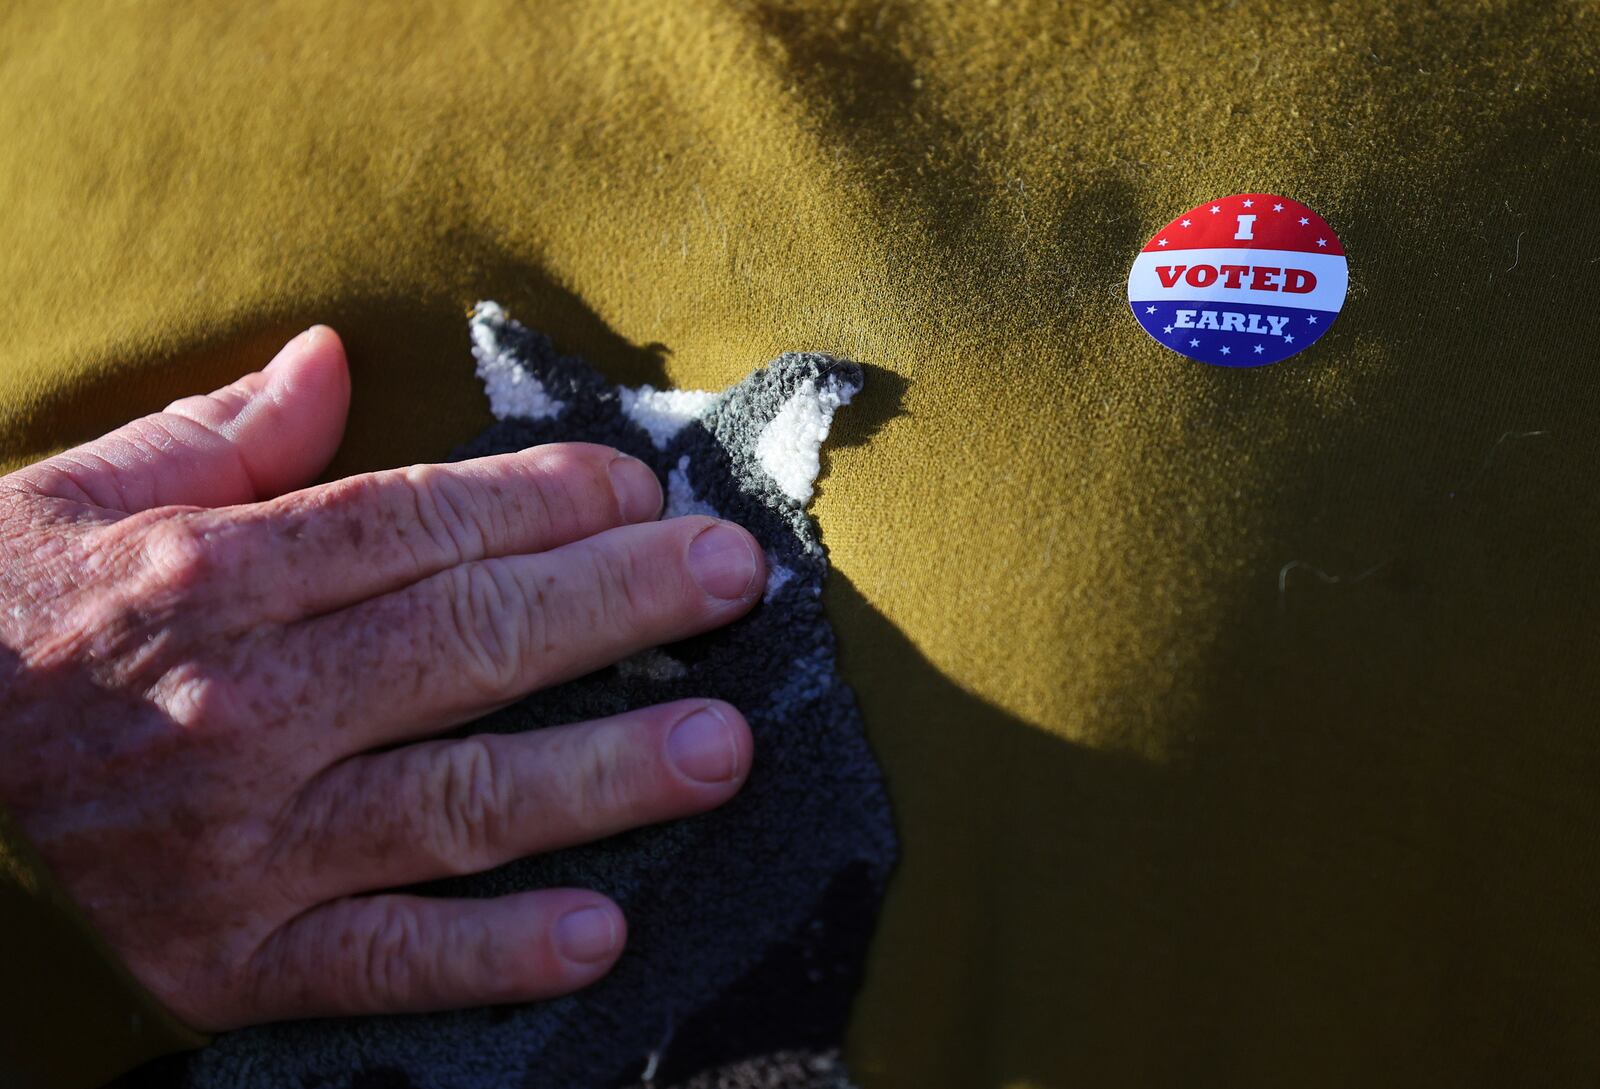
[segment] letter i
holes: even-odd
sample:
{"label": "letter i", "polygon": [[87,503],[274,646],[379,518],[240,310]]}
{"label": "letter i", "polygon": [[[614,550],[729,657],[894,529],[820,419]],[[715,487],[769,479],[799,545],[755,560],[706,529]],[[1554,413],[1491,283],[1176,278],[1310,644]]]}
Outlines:
{"label": "letter i", "polygon": [[1253,223],[1257,217],[1253,214],[1237,214],[1238,229],[1233,239],[1238,240],[1253,240]]}

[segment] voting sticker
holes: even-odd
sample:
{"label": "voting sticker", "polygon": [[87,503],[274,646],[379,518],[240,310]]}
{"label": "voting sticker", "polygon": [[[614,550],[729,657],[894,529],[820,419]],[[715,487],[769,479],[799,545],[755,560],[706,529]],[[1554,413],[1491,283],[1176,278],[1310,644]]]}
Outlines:
{"label": "voting sticker", "polygon": [[1288,198],[1262,193],[1244,193],[1199,205],[1162,227],[1138,255],[1128,277],[1128,299],[1136,319],[1152,338],[1184,356],[1214,365],[1245,367],[1276,363],[1306,349],[1327,331],[1342,307],[1348,288],[1347,262],[1342,245],[1329,224],[1312,209]]}

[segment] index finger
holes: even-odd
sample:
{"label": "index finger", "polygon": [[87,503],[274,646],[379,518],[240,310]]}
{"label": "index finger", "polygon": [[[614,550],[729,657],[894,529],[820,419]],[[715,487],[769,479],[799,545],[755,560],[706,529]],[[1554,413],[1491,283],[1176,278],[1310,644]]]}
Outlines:
{"label": "index finger", "polygon": [[660,512],[663,494],[655,474],[643,463],[604,445],[562,442],[456,463],[420,465],[353,476],[251,505],[194,513],[229,581],[262,605],[257,620],[289,621],[317,615],[398,589],[458,565],[489,558],[545,551],[622,525],[653,520]]}

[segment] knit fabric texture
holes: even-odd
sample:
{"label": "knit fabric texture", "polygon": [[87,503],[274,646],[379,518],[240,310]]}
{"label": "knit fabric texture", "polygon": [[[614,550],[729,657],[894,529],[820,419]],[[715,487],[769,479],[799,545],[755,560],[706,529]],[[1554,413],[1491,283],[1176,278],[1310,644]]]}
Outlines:
{"label": "knit fabric texture", "polygon": [[[14,466],[255,369],[308,324],[332,325],[349,348],[355,399],[333,476],[437,460],[492,418],[461,356],[461,315],[487,295],[627,386],[721,390],[796,344],[869,365],[865,388],[836,418],[812,512],[828,541],[825,607],[892,801],[901,848],[850,1023],[848,1068],[867,1089],[1398,1085],[1479,1089],[1600,1083],[1600,668],[1600,369],[1600,216],[1600,6],[1592,0],[1202,0],[1180,5],[1134,0],[586,0],[234,4],[60,2],[0,6],[0,452]],[[1142,244],[1183,209],[1241,192],[1272,192],[1309,204],[1334,227],[1349,257],[1350,290],[1338,321],[1311,349],[1273,366],[1240,370],[1187,361],[1149,338],[1128,310],[1127,274]],[[66,1004],[39,1014],[42,989],[0,989],[0,1015],[60,1061],[148,1056]],[[59,972],[29,921],[2,915],[7,972]]]}
{"label": "knit fabric texture", "polygon": [[596,888],[615,898],[629,917],[629,947],[608,977],[576,995],[542,1003],[430,1015],[306,1021],[253,1028],[220,1036],[209,1048],[149,1067],[134,1083],[206,1089],[529,1089],[673,1084],[698,1075],[719,1085],[806,1089],[849,1084],[838,1051],[896,844],[887,801],[851,691],[836,672],[833,637],[819,600],[827,563],[816,525],[804,511],[832,413],[862,388],[859,365],[818,354],[787,353],[722,393],[621,388],[485,302],[472,318],[473,352],[499,422],[457,451],[463,459],[565,440],[605,442],[652,465],[664,484],[665,516],[710,513],[749,528],[765,550],[769,577],[761,604],[724,629],[634,657],[578,680],[535,694],[458,731],[520,732],[691,696],[724,698],[747,715],[757,752],[748,782],[733,801],[713,812],[510,864],[489,873],[431,883],[420,891],[471,898],[555,886]]}

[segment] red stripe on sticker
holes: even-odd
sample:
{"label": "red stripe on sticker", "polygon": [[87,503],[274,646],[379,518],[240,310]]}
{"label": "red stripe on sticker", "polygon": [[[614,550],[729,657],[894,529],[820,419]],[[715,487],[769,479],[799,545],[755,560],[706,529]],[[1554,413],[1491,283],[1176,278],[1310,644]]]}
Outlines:
{"label": "red stripe on sticker", "polygon": [[1246,193],[1231,196],[1199,205],[1174,219],[1155,234],[1143,252],[1170,251],[1184,249],[1257,248],[1343,255],[1342,245],[1329,224],[1311,208],[1291,199],[1266,193]]}

